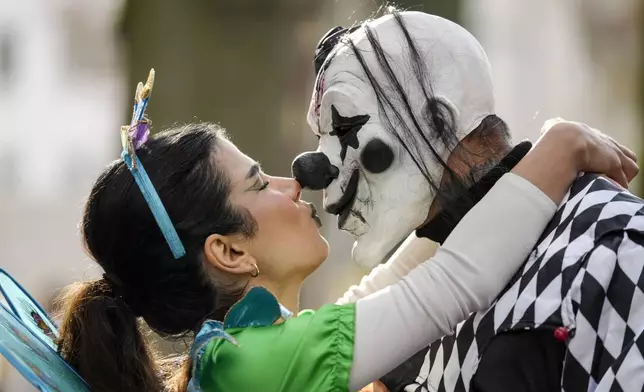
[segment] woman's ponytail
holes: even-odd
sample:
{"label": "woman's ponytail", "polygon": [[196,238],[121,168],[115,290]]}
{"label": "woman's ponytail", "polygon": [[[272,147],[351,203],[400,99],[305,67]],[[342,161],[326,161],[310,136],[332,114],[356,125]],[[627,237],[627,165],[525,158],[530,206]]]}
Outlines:
{"label": "woman's ponytail", "polygon": [[158,376],[153,353],[150,349],[142,333],[137,318],[123,298],[115,294],[105,278],[91,282],[77,283],[69,286],[60,299],[60,308],[64,311],[58,344],[60,354],[80,375],[88,384],[93,392],[157,392],[163,390],[162,381]]}

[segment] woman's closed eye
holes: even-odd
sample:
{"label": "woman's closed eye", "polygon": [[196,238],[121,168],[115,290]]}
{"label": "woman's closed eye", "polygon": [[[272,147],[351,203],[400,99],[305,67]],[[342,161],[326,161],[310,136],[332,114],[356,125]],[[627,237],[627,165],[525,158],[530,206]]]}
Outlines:
{"label": "woman's closed eye", "polygon": [[266,189],[270,183],[270,181],[263,181],[263,183],[257,188],[259,192],[260,191]]}

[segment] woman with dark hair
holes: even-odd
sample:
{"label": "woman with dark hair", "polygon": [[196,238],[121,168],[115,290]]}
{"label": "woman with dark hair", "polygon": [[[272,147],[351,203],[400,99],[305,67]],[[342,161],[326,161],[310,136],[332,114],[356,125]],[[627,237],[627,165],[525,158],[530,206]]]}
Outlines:
{"label": "woman with dark hair", "polygon": [[[327,258],[328,244],[319,232],[319,220],[312,205],[300,199],[301,187],[294,179],[273,177],[263,173],[257,163],[237,149],[214,124],[193,124],[165,131],[147,141],[147,124],[143,115],[150,91],[147,85],[138,91],[133,124],[122,129],[124,144],[123,159],[111,163],[98,178],[87,201],[81,227],[86,250],[105,272],[102,279],[74,284],[63,298],[64,318],[60,332],[59,351],[95,391],[159,391],[165,388],[178,391],[333,391],[356,390],[385,374],[425,345],[449,332],[472,312],[486,307],[506,284],[530,250],[579,171],[603,172],[616,179],[632,178],[637,170],[632,153],[602,135],[572,124],[561,124],[545,134],[530,153],[508,174],[462,220],[433,258],[417,266],[400,282],[348,305],[326,305],[317,311],[299,312],[299,291],[304,280]],[[196,334],[195,343],[182,369],[167,377],[141,332],[142,321],[161,336],[174,337]],[[512,200],[503,196],[512,191]]]}

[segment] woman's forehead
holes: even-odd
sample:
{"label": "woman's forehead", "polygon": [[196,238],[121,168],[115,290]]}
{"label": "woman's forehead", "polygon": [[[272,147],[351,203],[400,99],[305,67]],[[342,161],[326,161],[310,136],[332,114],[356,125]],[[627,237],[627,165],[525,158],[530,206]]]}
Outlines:
{"label": "woman's forehead", "polygon": [[245,181],[250,170],[257,162],[242,152],[231,142],[227,140],[222,140],[218,147],[216,155],[216,161],[227,173],[233,185],[236,183]]}

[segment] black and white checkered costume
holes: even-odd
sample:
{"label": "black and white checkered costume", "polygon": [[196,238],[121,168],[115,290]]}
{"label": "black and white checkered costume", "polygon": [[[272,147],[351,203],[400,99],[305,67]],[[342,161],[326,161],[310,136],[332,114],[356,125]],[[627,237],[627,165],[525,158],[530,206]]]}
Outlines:
{"label": "black and white checkered costume", "polygon": [[644,201],[615,187],[611,182],[594,175],[584,175],[575,182],[533,251],[517,275],[489,309],[472,315],[457,327],[456,333],[432,344],[396,370],[406,372],[404,392],[437,392],[468,391],[481,357],[492,338],[505,331],[557,329],[563,327],[570,331],[561,380],[561,391],[644,391]]}

